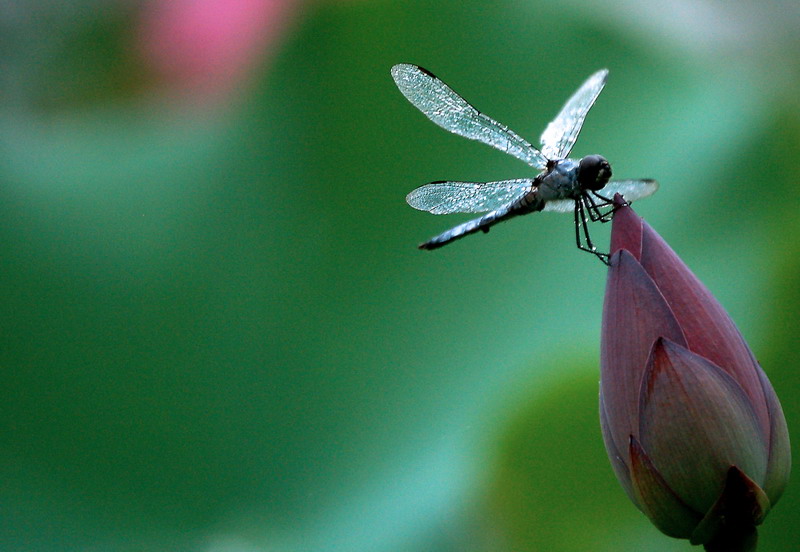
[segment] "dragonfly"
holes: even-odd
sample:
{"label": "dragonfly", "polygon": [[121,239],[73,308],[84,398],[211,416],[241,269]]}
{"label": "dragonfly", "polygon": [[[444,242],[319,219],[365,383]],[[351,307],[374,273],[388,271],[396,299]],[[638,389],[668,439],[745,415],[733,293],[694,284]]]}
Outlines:
{"label": "dragonfly", "polygon": [[659,187],[653,179],[611,180],[612,172],[609,162],[601,155],[589,155],[577,160],[568,157],[577,139],[586,116],[606,84],[608,70],[602,69],[591,75],[566,103],[553,121],[549,123],[540,137],[541,149],[536,148],[512,130],[477,110],[442,81],[427,70],[413,64],[399,64],[392,67],[391,74],[401,93],[419,110],[433,122],[447,131],[491,146],[517,158],[540,172],[535,177],[487,182],[435,181],[416,188],[406,196],[406,201],[412,207],[435,214],[466,213],[486,213],[481,216],[458,225],[419,245],[419,249],[432,250],[479,231],[486,232],[494,225],[514,217],[540,211],[573,213],[576,245],[580,250],[592,253],[607,265],[609,256],[599,251],[591,240],[587,220],[605,222],[610,221],[616,208],[613,199],[619,193],[627,203],[652,195]]}

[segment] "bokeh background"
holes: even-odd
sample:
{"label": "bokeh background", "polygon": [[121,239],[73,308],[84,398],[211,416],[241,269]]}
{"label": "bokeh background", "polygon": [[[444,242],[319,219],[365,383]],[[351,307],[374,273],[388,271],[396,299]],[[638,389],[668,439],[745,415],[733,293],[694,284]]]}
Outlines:
{"label": "bokeh background", "polygon": [[[602,264],[575,249],[571,218],[549,213],[526,217],[429,254],[413,246],[465,217],[435,217],[409,209],[403,196],[418,184],[437,179],[492,180],[530,176],[529,167],[497,151],[444,132],[426,120],[396,91],[388,70],[396,62],[418,63],[436,73],[479,108],[534,141],[568,97],[593,70],[610,68],[609,82],[587,121],[574,154],[601,153],[612,162],[616,177],[656,177],[662,189],[635,209],[668,241],[728,309],[755,351],[783,402],[792,436],[800,443],[800,353],[797,346],[800,305],[800,5],[794,0],[687,1],[652,0],[476,1],[106,0],[0,3],[0,549],[34,551],[121,551],[284,552],[327,551],[679,551],[690,544],[662,536],[626,499],[604,455],[597,416],[599,329],[605,274]],[[797,550],[800,542],[800,489],[792,484],[760,530],[763,551]],[[593,228],[598,243],[607,244],[608,228]]]}

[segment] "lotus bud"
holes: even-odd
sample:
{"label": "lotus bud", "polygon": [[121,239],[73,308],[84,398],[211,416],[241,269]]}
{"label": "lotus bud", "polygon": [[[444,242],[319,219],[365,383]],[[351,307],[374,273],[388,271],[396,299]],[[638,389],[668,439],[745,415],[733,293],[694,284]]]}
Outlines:
{"label": "lotus bud", "polygon": [[788,482],[791,462],[788,432],[782,409],[771,384],[727,312],[655,231],[618,198],[612,225],[611,254],[603,312],[601,342],[600,420],[606,449],[616,476],[632,501],[664,534],[704,545],[708,551],[755,551],[757,527],[780,497]]}

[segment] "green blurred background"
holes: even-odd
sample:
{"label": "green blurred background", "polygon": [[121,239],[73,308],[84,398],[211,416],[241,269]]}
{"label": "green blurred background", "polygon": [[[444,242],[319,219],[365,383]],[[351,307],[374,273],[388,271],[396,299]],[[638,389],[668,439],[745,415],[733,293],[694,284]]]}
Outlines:
{"label": "green blurred background", "polygon": [[[611,161],[616,177],[656,177],[662,189],[635,207],[707,284],[737,321],[780,395],[795,442],[800,427],[798,330],[800,258],[800,9],[797,2],[531,1],[496,2],[204,0],[32,2],[0,5],[0,550],[272,552],[339,551],[674,551],[691,547],[660,534],[627,500],[605,457],[597,417],[599,329],[605,274],[602,264],[575,249],[571,218],[547,213],[520,219],[436,252],[420,252],[414,245],[464,218],[433,217],[407,207],[403,196],[423,182],[441,179],[490,180],[531,176],[529,167],[492,149],[442,132],[402,99],[388,73],[393,63],[410,62],[430,69],[482,110],[534,141],[571,93],[597,68],[610,68],[609,83],[589,117],[573,154],[601,153]],[[797,550],[800,542],[800,491],[792,484],[760,531],[763,551]],[[598,243],[607,244],[608,228],[593,228]]]}

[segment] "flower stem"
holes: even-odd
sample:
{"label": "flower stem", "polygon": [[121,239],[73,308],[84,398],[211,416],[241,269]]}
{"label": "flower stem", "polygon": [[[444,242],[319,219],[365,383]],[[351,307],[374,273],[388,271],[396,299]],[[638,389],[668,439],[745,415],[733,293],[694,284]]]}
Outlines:
{"label": "flower stem", "polygon": [[738,526],[733,526],[728,523],[727,530],[719,533],[710,541],[704,545],[705,552],[755,552],[757,545],[757,530],[754,526],[746,524],[742,524]]}

